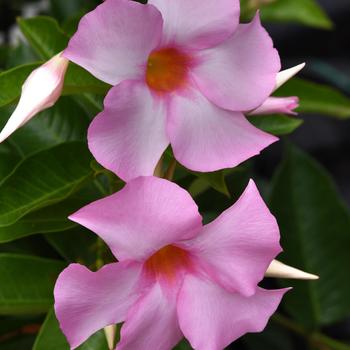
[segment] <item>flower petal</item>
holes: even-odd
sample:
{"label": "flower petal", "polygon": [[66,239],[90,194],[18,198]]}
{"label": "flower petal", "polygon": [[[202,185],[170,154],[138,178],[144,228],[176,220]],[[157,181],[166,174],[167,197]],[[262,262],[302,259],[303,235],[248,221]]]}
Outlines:
{"label": "flower petal", "polygon": [[235,0],[208,0],[204,1],[200,0],[178,0],[174,1],[154,0],[149,0],[148,3],[156,6],[162,14],[164,21],[163,45],[165,46],[174,44],[182,47],[198,49],[208,48],[218,44],[230,36],[238,26],[240,13],[239,1]]}
{"label": "flower petal", "polygon": [[105,167],[114,172],[120,177],[126,181],[139,176],[146,176],[153,175],[155,167],[169,143],[166,133],[166,112],[163,104],[160,99],[153,98],[149,89],[142,82],[126,81],[111,89],[105,100],[105,109],[93,121],[90,126],[88,133],[88,140],[90,150],[96,159]]}
{"label": "flower petal", "polygon": [[205,226],[199,235],[192,240],[186,243],[186,247],[199,258],[205,270],[212,279],[231,292],[236,291],[249,297],[254,294],[258,283],[262,280],[267,269],[271,262],[281,250],[279,243],[280,236],[277,222],[263,201],[253,181],[251,181],[240,199],[232,206],[220,215],[216,220]]}
{"label": "flower petal", "polygon": [[176,304],[175,299],[169,299],[163,292],[158,284],[155,284],[131,309],[124,324],[121,329],[121,340],[116,349],[119,350],[143,350],[147,349],[158,350],[168,350],[173,348],[182,338],[182,333],[179,327],[176,312]]}
{"label": "flower petal", "polygon": [[55,310],[60,326],[68,341],[72,349],[76,348],[94,333],[108,325],[118,323],[124,321],[129,309],[139,297],[137,286],[141,274],[142,266],[135,263],[115,263],[105,266],[97,272],[92,272],[82,265],[76,264],[69,265],[60,275],[56,283],[54,294],[55,296]]}
{"label": "flower petal", "polygon": [[140,177],[131,181],[119,192],[110,196],[97,201],[83,208],[69,218],[97,233],[109,246],[119,261],[130,259],[143,261],[161,248],[179,240],[193,237],[201,228],[201,217],[198,211],[198,207],[187,192],[174,183],[155,177]]}
{"label": "flower petal", "polygon": [[129,0],[107,0],[91,12],[84,16],[80,22],[78,30],[71,39],[67,48],[64,53],[65,57],[83,67],[100,79],[112,85],[117,85],[121,80],[143,78],[148,57],[151,51],[158,46],[161,38],[163,21],[160,12],[153,6],[145,5]]}
{"label": "flower petal", "polygon": [[180,95],[173,97],[170,103],[169,110],[168,133],[174,153],[178,161],[191,170],[206,172],[215,171],[220,169],[233,167],[257,154],[278,139],[273,136],[265,133],[251,125],[241,113],[224,110],[216,106],[209,101],[198,91],[192,90],[188,96]]}
{"label": "flower petal", "polygon": [[194,78],[204,95],[214,103],[223,108],[238,111],[248,111],[256,108],[260,105],[268,98],[275,87],[276,83],[276,76],[280,69],[280,61],[278,53],[273,47],[272,39],[261,25],[258,15],[250,24],[243,24],[239,25],[238,30],[227,40],[218,46],[201,52],[198,58],[201,63],[194,66],[192,70]]}
{"label": "flower petal", "polygon": [[63,87],[65,74],[68,67],[69,61],[65,58],[58,54],[43,65],[33,71],[26,80],[22,88],[22,92],[20,100],[15,110],[0,134],[0,143],[10,136],[15,131],[26,123],[40,112],[54,105],[61,95]]}
{"label": "flower petal", "polygon": [[281,290],[266,290],[259,288],[253,296],[247,298],[237,293],[230,293],[219,286],[207,281],[202,280],[191,275],[187,275],[179,295],[177,307],[180,327],[185,336],[190,341],[192,348],[204,350],[223,349],[235,340],[249,332],[260,332],[265,328],[269,318],[276,310],[283,296],[287,289]]}

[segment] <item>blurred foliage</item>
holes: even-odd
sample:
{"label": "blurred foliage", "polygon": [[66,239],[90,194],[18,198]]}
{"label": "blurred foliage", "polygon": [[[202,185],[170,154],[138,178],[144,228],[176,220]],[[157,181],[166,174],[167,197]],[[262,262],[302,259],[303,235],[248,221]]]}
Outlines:
{"label": "blurred foliage", "polygon": [[[66,77],[64,95],[55,106],[39,115],[0,146],[0,349],[68,350],[68,345],[58,326],[52,307],[53,302],[52,291],[57,275],[69,262],[79,262],[94,270],[104,262],[114,261],[110,251],[95,235],[69,221],[67,216],[79,208],[120,188],[123,183],[94,162],[87,149],[86,132],[89,122],[102,107],[102,100],[110,87],[78,66],[71,64]],[[166,152],[164,172],[173,164],[175,181],[189,190],[198,203],[205,222],[209,222],[237,199],[251,177],[256,179],[280,225],[284,252],[281,259],[290,264],[320,275],[319,282],[305,282],[279,281],[278,284],[291,286],[295,289],[287,295],[280,310],[263,333],[246,336],[233,345],[231,349],[261,350],[321,349],[350,350],[350,345],[344,341],[332,339],[324,328],[350,317],[350,283],[349,279],[350,215],[329,174],[311,157],[287,142],[284,157],[272,181],[258,178],[253,159],[236,168],[208,174],[191,172],[175,163],[170,149]],[[13,47],[5,44],[0,47],[0,128],[4,125],[19,98],[23,82],[34,69],[64,49],[78,25],[81,16],[99,4],[99,0],[49,0],[49,7],[35,18],[18,18],[17,22],[25,39]],[[332,29],[332,22],[316,0],[242,0],[242,20],[249,21],[260,7],[263,22],[295,23],[322,29]],[[300,97],[300,113],[327,116],[344,120],[350,117],[350,99],[335,88],[295,77],[276,92],[276,96],[296,95]],[[249,121],[263,130],[285,138],[303,124],[303,118],[280,115],[250,116]],[[106,350],[107,346],[103,330],[93,336],[78,349]],[[0,8],[17,17],[27,1],[23,0],[0,1]],[[175,348],[180,350],[191,349],[185,340]],[[12,23],[7,17],[1,24],[2,29]],[[275,287],[275,282],[265,281]]]}

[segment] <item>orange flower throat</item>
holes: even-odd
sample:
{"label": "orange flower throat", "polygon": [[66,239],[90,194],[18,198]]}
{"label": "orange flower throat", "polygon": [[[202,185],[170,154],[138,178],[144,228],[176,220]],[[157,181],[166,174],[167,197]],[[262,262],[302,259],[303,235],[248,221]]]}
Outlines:
{"label": "orange flower throat", "polygon": [[183,87],[186,85],[189,65],[190,67],[191,58],[187,55],[174,48],[165,48],[151,53],[148,60],[146,74],[146,82],[150,88],[158,92],[168,93]]}
{"label": "orange flower throat", "polygon": [[156,276],[163,277],[169,280],[173,280],[178,272],[190,267],[190,258],[188,252],[182,249],[172,245],[168,245],[161,249],[153,255],[147,260],[145,264],[145,268],[150,272]]}

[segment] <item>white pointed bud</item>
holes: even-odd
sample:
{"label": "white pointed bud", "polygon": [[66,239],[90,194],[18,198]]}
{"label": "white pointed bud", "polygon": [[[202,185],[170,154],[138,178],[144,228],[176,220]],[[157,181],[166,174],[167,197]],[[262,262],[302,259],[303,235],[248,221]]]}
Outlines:
{"label": "white pointed bud", "polygon": [[0,143],[10,136],[15,131],[26,123],[38,113],[54,105],[55,103],[61,95],[63,88],[65,74],[67,70],[69,62],[67,59],[58,54],[43,65],[33,71],[26,80],[22,87],[22,93],[18,105],[0,134]]}
{"label": "white pointed bud", "polygon": [[276,260],[273,260],[266,272],[264,277],[269,277],[282,278],[289,279],[310,280],[315,280],[319,279],[319,276],[305,272],[300,270],[284,264]]}
{"label": "white pointed bud", "polygon": [[305,62],[294,67],[282,71],[277,74],[276,82],[276,86],[274,90],[275,91],[298,73],[305,67]]}

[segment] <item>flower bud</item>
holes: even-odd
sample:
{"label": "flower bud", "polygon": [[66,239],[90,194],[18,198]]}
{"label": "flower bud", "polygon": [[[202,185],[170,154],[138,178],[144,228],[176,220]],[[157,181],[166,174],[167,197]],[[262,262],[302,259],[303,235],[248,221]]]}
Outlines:
{"label": "flower bud", "polygon": [[58,54],[43,65],[33,71],[22,86],[22,93],[18,105],[0,134],[0,142],[2,142],[10,136],[15,131],[26,123],[38,113],[54,105],[55,103],[61,95],[63,89],[65,73],[68,67],[69,61],[65,58]]}
{"label": "flower bud", "polygon": [[259,115],[276,114],[280,113],[294,115],[298,114],[293,110],[299,106],[299,98],[294,96],[295,97],[271,97],[266,100],[262,105],[250,113],[248,115]]}

